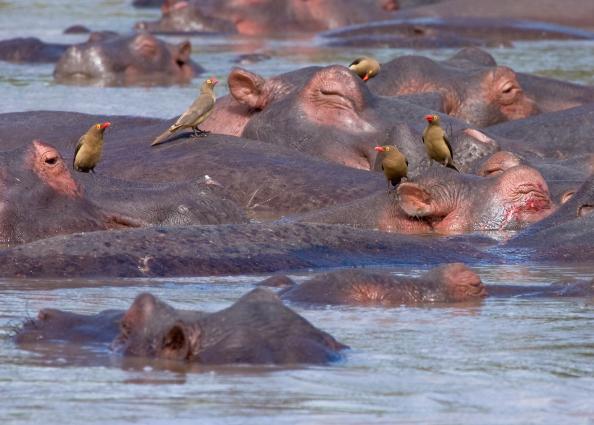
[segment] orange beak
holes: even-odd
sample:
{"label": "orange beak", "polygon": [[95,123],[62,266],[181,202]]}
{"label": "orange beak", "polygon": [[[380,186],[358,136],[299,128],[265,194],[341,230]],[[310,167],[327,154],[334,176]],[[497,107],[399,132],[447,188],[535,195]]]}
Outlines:
{"label": "orange beak", "polygon": [[365,81],[369,80],[369,75],[367,74],[363,77],[363,81]]}
{"label": "orange beak", "polygon": [[386,150],[381,146],[376,146],[374,149],[379,152],[383,152]]}
{"label": "orange beak", "polygon": [[213,86],[217,84],[219,81],[214,77],[212,77],[210,78],[213,83]]}
{"label": "orange beak", "polygon": [[111,123],[110,122],[106,122],[102,124],[101,123],[100,129],[105,129],[111,126]]}
{"label": "orange beak", "polygon": [[427,115],[424,117],[430,124],[433,120],[433,115]]}

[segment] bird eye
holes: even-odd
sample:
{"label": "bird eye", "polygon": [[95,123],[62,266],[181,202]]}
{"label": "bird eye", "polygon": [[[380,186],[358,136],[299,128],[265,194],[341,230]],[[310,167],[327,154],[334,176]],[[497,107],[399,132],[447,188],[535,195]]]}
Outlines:
{"label": "bird eye", "polygon": [[100,129],[101,125],[100,124],[96,124],[96,129]]}

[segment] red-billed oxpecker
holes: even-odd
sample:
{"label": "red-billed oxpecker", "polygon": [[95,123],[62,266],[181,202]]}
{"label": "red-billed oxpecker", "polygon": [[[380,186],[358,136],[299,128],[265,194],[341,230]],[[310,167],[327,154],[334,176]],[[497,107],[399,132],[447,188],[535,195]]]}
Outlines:
{"label": "red-billed oxpecker", "polygon": [[428,154],[431,159],[449,168],[459,171],[453,163],[454,154],[446,133],[440,125],[440,117],[435,114],[433,115],[426,115],[425,118],[428,123],[423,132],[422,139]]}
{"label": "red-billed oxpecker", "polygon": [[153,141],[152,146],[159,144],[172,134],[176,133],[179,129],[192,128],[194,137],[200,137],[205,136],[210,132],[199,129],[198,125],[205,121],[211,113],[214,107],[216,101],[216,97],[214,92],[214,88],[218,81],[215,77],[211,77],[202,83],[199,95],[196,99],[190,106],[178,119],[171,127]]}
{"label": "red-billed oxpecker", "polygon": [[379,154],[382,153],[383,155],[381,166],[388,183],[388,191],[399,184],[403,178],[407,178],[408,166],[408,161],[404,155],[394,146],[388,145],[383,146],[376,146],[375,149]]}
{"label": "red-billed oxpecker", "polygon": [[73,167],[76,171],[83,172],[94,172],[94,169],[100,160],[102,154],[103,144],[103,137],[105,130],[112,124],[109,122],[93,124],[86,133],[80,137],[75,149],[73,161]]}
{"label": "red-billed oxpecker", "polygon": [[380,66],[379,62],[375,59],[370,57],[359,57],[352,62],[349,66],[349,68],[365,81],[372,78],[378,74],[380,70]]}

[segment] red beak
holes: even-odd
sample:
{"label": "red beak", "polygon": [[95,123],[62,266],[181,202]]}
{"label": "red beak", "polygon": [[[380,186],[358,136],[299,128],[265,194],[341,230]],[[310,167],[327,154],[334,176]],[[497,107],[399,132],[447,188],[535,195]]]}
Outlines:
{"label": "red beak", "polygon": [[212,77],[210,78],[213,83],[213,86],[217,84],[219,81],[214,77]]}
{"label": "red beak", "polygon": [[386,150],[381,146],[376,146],[374,149],[379,152],[383,152]]}
{"label": "red beak", "polygon": [[103,129],[105,129],[111,126],[111,123],[110,122],[106,122],[102,124],[101,124],[100,128]]}
{"label": "red beak", "polygon": [[365,81],[369,80],[369,75],[367,74],[363,77],[363,81]]}
{"label": "red beak", "polygon": [[430,124],[433,120],[433,116],[431,115],[427,115],[424,117]]}

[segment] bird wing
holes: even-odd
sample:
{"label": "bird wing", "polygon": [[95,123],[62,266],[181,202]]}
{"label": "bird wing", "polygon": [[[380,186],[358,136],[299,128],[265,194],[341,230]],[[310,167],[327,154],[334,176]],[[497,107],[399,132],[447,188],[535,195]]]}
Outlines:
{"label": "bird wing", "polygon": [[350,67],[354,65],[356,65],[360,63],[362,59],[363,58],[358,58],[354,60],[349,66]]}
{"label": "bird wing", "polygon": [[452,161],[454,158],[454,156],[452,148],[449,142],[449,140],[445,131],[443,131],[443,139],[445,142],[449,150]]}
{"label": "bird wing", "polygon": [[192,104],[178,119],[172,128],[176,128],[186,126],[194,126],[201,116],[208,112],[214,107],[215,101],[213,97],[207,94],[201,94]]}
{"label": "bird wing", "polygon": [[73,168],[75,163],[75,162],[78,151],[80,150],[84,143],[84,139],[85,139],[84,135],[80,137],[76,146],[73,158]]}

